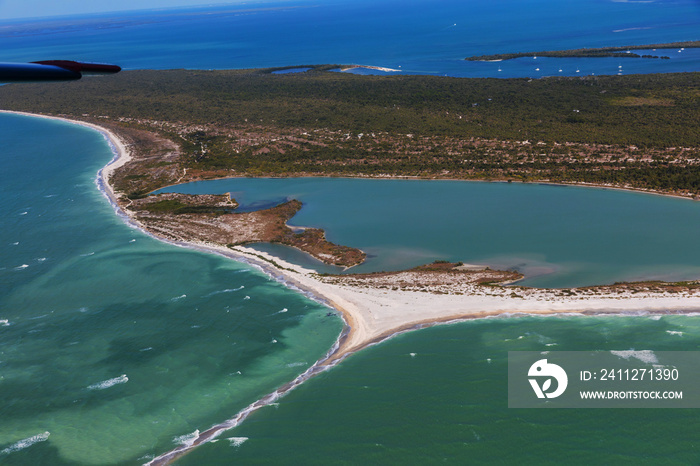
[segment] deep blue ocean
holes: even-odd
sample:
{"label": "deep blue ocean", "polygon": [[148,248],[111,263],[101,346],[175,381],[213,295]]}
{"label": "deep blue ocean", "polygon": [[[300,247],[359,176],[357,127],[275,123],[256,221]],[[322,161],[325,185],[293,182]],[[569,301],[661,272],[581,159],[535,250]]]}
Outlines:
{"label": "deep blue ocean", "polygon": [[[66,123],[0,114],[0,426],[0,465],[80,465],[141,464],[219,423],[299,375],[330,349],[341,331],[342,321],[325,307],[248,266],[220,257],[161,243],[126,225],[95,185],[96,172],[113,157],[106,140],[95,131]],[[699,418],[695,410],[518,410],[507,408],[507,350],[699,350],[700,324],[696,316],[642,316],[521,318],[481,320],[416,331],[364,350],[250,416],[243,424],[179,460],[177,464],[563,464],[698,464]],[[297,1],[0,22],[0,61],[28,61],[59,58],[116,63],[127,69],[275,67],[327,63],[381,66],[419,74],[495,77],[700,71],[699,49],[669,50],[670,60],[631,59],[525,59],[496,63],[464,62],[468,55],[654,43],[699,39],[700,2],[694,1],[357,1]],[[570,199],[578,196],[616,219],[605,237],[594,238],[598,259],[612,265],[597,276],[580,241],[565,232],[575,226],[574,218],[548,219],[549,228],[527,233],[541,238],[513,246],[490,234],[476,240],[489,242],[487,250],[460,250],[460,261],[524,260],[526,271],[570,274],[567,279],[610,282],[635,274],[697,279],[699,251],[692,232],[700,217],[700,204],[689,201],[599,190],[521,186],[536,198]],[[433,247],[430,232],[420,231],[403,250],[386,240],[369,246],[388,261],[449,257],[449,252]],[[330,237],[350,243],[371,238],[372,220],[365,218],[351,229],[338,218],[324,225]],[[278,198],[302,193],[298,187],[269,188],[253,179],[239,196]],[[297,225],[317,221],[330,208],[309,197]],[[509,197],[492,184],[478,195],[501,199],[506,217]],[[647,255],[634,255],[634,244],[647,244]],[[555,241],[546,240],[555,226],[565,228]],[[558,188],[566,195],[547,195]]]}
{"label": "deep blue ocean", "polygon": [[402,73],[411,73],[475,77],[501,77],[698,71],[700,67],[700,49],[672,50],[657,54],[670,56],[671,60],[635,59],[521,59],[499,63],[464,62],[466,56],[510,52],[522,52],[590,47],[637,45],[698,39],[700,28],[700,3],[696,0],[615,1],[609,0],[570,1],[564,0],[466,0],[351,0],[298,0],[282,2],[258,2],[214,8],[148,11],[27,22],[19,20],[5,21],[0,28],[0,61],[30,61],[60,58],[115,63],[126,69],[210,69],[247,68],[315,64],[358,64],[400,69]]}

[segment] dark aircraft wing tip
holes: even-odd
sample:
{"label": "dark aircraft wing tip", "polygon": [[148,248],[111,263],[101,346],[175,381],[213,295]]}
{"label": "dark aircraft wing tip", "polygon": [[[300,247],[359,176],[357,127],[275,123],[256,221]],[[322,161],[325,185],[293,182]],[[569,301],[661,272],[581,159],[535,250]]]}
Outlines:
{"label": "dark aircraft wing tip", "polygon": [[86,63],[67,60],[46,60],[27,63],[0,63],[0,83],[15,82],[60,81],[78,80],[84,75],[101,75],[118,73],[122,68],[116,65],[96,63]]}
{"label": "dark aircraft wing tip", "polygon": [[36,61],[31,63],[43,65],[55,66],[66,69],[83,74],[112,74],[121,71],[121,67],[116,65],[97,63],[88,63],[69,60],[45,60],[41,61]]}

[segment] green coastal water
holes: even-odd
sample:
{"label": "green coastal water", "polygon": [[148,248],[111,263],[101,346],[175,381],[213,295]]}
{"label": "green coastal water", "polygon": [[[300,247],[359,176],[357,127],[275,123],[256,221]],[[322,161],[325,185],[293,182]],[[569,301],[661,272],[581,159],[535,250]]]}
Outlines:
{"label": "green coastal water", "polygon": [[403,335],[358,353],[330,371],[312,379],[282,399],[278,406],[266,407],[215,444],[208,444],[177,462],[181,465],[270,464],[288,465],[429,464],[651,464],[678,465],[697,464],[700,459],[698,410],[692,409],[509,409],[507,399],[507,351],[608,350],[699,350],[700,322],[695,316],[642,317],[584,317],[518,318],[475,321],[427,329]]}
{"label": "green coastal water", "polygon": [[[240,410],[294,378],[327,352],[341,331],[341,319],[327,315],[328,309],[247,266],[227,259],[161,243],[125,225],[94,184],[95,172],[113,156],[103,137],[94,131],[59,122],[0,114],[1,170],[0,240],[3,250],[0,268],[0,464],[139,464],[195,437],[196,433],[231,418]],[[685,464],[698,462],[696,410],[513,410],[507,408],[507,350],[699,350],[700,324],[696,316],[493,318],[438,327],[402,335],[354,355],[329,371],[311,379],[272,405],[253,413],[244,423],[179,460],[177,464],[293,464],[540,463],[605,462]],[[331,240],[355,245],[355,237],[336,225],[345,225],[360,238],[373,238],[367,206],[414,215],[406,225],[421,226],[394,239],[413,261],[433,260],[443,245],[431,243],[431,224],[420,220],[440,210],[444,191],[427,207],[419,205],[432,189],[475,189],[464,194],[453,190],[452,197],[513,212],[513,217],[497,218],[513,237],[522,237],[529,217],[559,202],[578,219],[594,205],[634,241],[644,241],[649,231],[675,246],[631,261],[631,271],[656,266],[650,259],[684,248],[687,257],[670,255],[683,273],[692,273],[698,248],[685,236],[696,220],[700,203],[620,192],[542,186],[459,183],[375,182],[371,180],[301,180],[236,180],[235,196],[246,204],[265,204],[293,196],[307,202],[293,224],[312,225],[315,217],[332,219],[325,227]],[[558,273],[562,269],[546,245],[586,255],[579,237],[544,230],[535,252]],[[489,253],[510,244],[474,223],[463,232],[480,235],[477,243]],[[377,229],[376,261],[382,260],[382,244],[392,247],[391,234]],[[316,196],[346,208],[334,210],[314,200],[314,182],[331,189]],[[515,199],[498,195],[499,189],[519,189]],[[480,218],[464,203],[461,218]],[[569,195],[594,198],[573,202]],[[357,189],[356,181],[373,187]],[[402,246],[403,237],[415,242]]]}
{"label": "green coastal water", "polygon": [[95,172],[113,157],[105,140],[98,132],[66,123],[0,114],[1,163],[0,243],[3,251],[0,271],[0,464],[137,464],[192,438],[196,429],[203,430],[233,414],[298,375],[329,350],[343,326],[339,318],[326,316],[329,309],[285,288],[249,266],[220,257],[174,247],[155,240],[125,225],[95,186]]}

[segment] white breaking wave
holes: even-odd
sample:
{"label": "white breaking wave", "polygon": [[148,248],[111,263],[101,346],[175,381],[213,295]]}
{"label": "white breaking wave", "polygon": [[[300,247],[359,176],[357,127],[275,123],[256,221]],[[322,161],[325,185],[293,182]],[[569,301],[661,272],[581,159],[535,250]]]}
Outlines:
{"label": "white breaking wave", "polygon": [[186,446],[192,446],[201,433],[198,429],[191,433],[174,437],[172,441],[176,444]]}
{"label": "white breaking wave", "polygon": [[294,362],[286,365],[289,368],[297,367],[302,366],[308,365],[308,363],[306,362]]}
{"label": "white breaking wave", "polygon": [[[628,31],[641,30],[651,29],[651,27],[633,27],[631,28],[627,28],[614,30],[611,32],[615,33],[626,32]],[[652,3],[647,1],[648,2],[625,2],[628,3]],[[618,0],[617,2],[622,3],[624,3]]]}
{"label": "white breaking wave", "polygon": [[244,443],[246,441],[250,439],[247,437],[232,437],[226,439],[230,441],[232,447],[238,447]]}
{"label": "white breaking wave", "polygon": [[177,301],[185,298],[188,296],[185,294],[182,295],[177,297],[172,298],[171,301]]}
{"label": "white breaking wave", "polygon": [[637,351],[633,350],[628,350],[624,351],[611,351],[611,354],[627,360],[631,358],[635,358],[639,360],[648,364],[654,364],[659,362],[656,356],[653,351],[649,350],[641,350]]}
{"label": "white breaking wave", "polygon": [[8,319],[0,319],[0,326],[9,326],[10,324]]}
{"label": "white breaking wave", "polygon": [[[303,383],[306,380],[326,370],[335,365],[344,358],[340,358],[327,365],[322,364],[338,351],[341,338],[347,332],[343,332],[323,358],[315,363],[291,382],[285,385],[283,389],[278,389],[251,404],[239,412],[233,417],[206,430],[203,435],[204,439],[200,439],[200,444],[214,440],[223,432],[232,429],[237,426],[246,419],[248,415],[260,408],[266,406],[276,403],[279,398]],[[186,451],[190,450],[193,446],[182,446],[159,456],[146,464],[149,466],[164,460],[174,459],[173,456]]]}
{"label": "white breaking wave", "polygon": [[25,264],[22,265],[14,268],[16,269],[14,270],[21,270],[25,269],[29,267],[29,265]]}
{"label": "white breaking wave", "polygon": [[86,387],[91,390],[101,390],[109,388],[115,385],[124,383],[128,382],[128,378],[125,374],[108,380],[106,380]]}
{"label": "white breaking wave", "polygon": [[671,334],[669,335],[683,336],[683,332],[682,331],[678,331],[666,330],[666,333]]}
{"label": "white breaking wave", "polygon": [[2,450],[0,453],[6,454],[18,451],[27,448],[36,443],[48,440],[50,432],[46,431],[46,432],[21,440],[10,446]]}
{"label": "white breaking wave", "polygon": [[216,295],[225,293],[229,293],[239,291],[245,288],[243,285],[237,288],[221,290],[212,292],[206,295],[205,297],[210,297]]}

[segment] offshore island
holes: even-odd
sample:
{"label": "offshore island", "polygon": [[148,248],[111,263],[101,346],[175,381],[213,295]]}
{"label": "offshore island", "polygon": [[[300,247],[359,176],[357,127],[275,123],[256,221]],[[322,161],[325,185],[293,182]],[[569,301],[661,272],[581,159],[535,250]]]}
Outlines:
{"label": "offshore island", "polygon": [[303,205],[292,199],[273,207],[252,212],[237,212],[237,202],[226,193],[218,195],[150,194],[163,187],[197,180],[251,176],[350,176],[563,183],[639,190],[698,199],[700,192],[700,73],[507,80],[450,78],[423,76],[361,76],[331,72],[337,65],[313,66],[302,72],[277,74],[281,69],[220,71],[127,71],[117,76],[60,85],[25,84],[0,87],[2,109],[72,120],[102,131],[113,144],[118,157],[99,174],[104,191],[131,222],[157,238],[214,252],[254,264],[272,276],[317,298],[342,313],[347,326],[336,347],[301,376],[230,420],[201,433],[197,441],[153,460],[160,465],[233,427],[249,414],[350,353],[404,331],[449,321],[513,314],[691,312],[700,310],[700,281],[627,283],[570,289],[538,289],[509,285],[523,277],[517,272],[439,261],[409,270],[367,274],[324,275],[246,247],[254,242],[276,242],[302,250],[327,263],[351,268],[365,260],[364,251],[327,241],[321,229],[288,227],[287,222]]}
{"label": "offshore island", "polygon": [[655,55],[651,53],[645,53],[641,55],[631,51],[649,51],[656,53],[659,48],[663,53],[673,49],[700,48],[700,41],[685,41],[683,42],[678,42],[659,44],[608,47],[596,48],[587,48],[564,50],[494,54],[490,55],[471,56],[466,58],[467,61],[498,61],[509,60],[519,58],[535,58],[539,57],[560,58],[602,58],[606,57],[627,58],[669,59],[671,57],[664,55]]}

